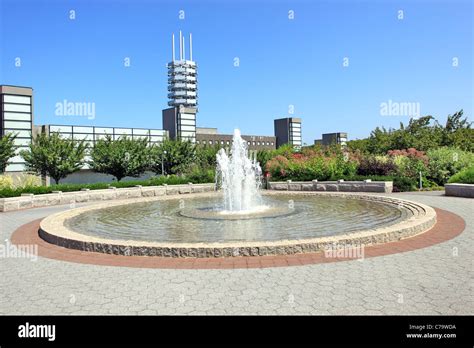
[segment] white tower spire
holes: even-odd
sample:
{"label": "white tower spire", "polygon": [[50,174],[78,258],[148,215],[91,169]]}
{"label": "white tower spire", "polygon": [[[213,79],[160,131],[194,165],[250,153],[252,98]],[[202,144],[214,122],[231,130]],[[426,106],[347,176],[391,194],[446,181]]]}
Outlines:
{"label": "white tower spire", "polygon": [[193,59],[192,54],[192,33],[189,34],[189,38],[190,54],[190,61],[194,60]]}
{"label": "white tower spire", "polygon": [[180,60],[184,59],[182,57],[183,53],[182,40],[182,32],[180,29],[180,39],[179,37],[180,43]]}
{"label": "white tower spire", "polygon": [[172,37],[172,60],[174,63],[175,59],[175,37],[173,32]]}
{"label": "white tower spire", "polygon": [[185,40],[184,35],[182,39],[183,41],[183,60],[186,60],[185,53]]}

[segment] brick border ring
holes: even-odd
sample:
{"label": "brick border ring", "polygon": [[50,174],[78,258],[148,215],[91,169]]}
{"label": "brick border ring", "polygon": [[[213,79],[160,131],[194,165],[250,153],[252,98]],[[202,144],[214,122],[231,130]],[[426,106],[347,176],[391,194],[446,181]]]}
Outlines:
{"label": "brick border ring", "polygon": [[[353,199],[359,199],[379,202],[383,204],[395,205],[399,208],[409,212],[409,217],[395,224],[375,229],[360,231],[334,236],[294,240],[240,242],[194,243],[167,243],[126,240],[112,240],[80,234],[66,227],[65,221],[70,218],[94,210],[112,206],[167,199],[172,199],[172,196],[164,198],[142,198],[124,201],[97,204],[81,208],[73,209],[51,215],[40,221],[39,236],[49,243],[66,248],[89,252],[129,256],[145,256],[177,258],[220,258],[244,256],[286,255],[312,253],[323,251],[336,245],[349,245],[368,246],[397,241],[425,232],[434,226],[436,222],[436,213],[434,209],[428,206],[411,201],[380,196],[349,193],[339,193],[301,192],[300,195],[320,195],[341,196]],[[282,193],[278,192],[269,194],[296,194],[292,192]]]}

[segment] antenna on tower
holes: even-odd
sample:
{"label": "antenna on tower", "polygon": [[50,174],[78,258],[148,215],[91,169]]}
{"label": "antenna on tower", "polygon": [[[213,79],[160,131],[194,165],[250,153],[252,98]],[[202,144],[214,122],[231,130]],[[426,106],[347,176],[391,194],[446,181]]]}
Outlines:
{"label": "antenna on tower", "polygon": [[182,39],[183,41],[183,59],[186,60],[185,55],[185,40],[184,35]]}
{"label": "antenna on tower", "polygon": [[193,60],[192,55],[192,33],[189,34],[189,38],[190,54],[190,61],[192,61]]}
{"label": "antenna on tower", "polygon": [[180,60],[182,60],[183,51],[182,42],[182,32],[180,29],[180,40],[179,38],[180,42]]}
{"label": "antenna on tower", "polygon": [[175,37],[173,32],[172,37],[172,60],[174,63],[175,59]]}

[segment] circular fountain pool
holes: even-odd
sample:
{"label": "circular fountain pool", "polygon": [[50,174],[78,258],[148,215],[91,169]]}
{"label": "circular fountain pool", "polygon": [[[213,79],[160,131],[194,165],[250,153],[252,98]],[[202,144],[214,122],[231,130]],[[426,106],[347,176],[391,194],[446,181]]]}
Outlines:
{"label": "circular fountain pool", "polygon": [[251,255],[288,254],[321,251],[326,245],[336,242],[374,244],[392,241],[411,236],[427,230],[435,223],[435,213],[431,208],[415,203],[384,197],[354,194],[320,193],[287,193],[265,192],[262,198],[265,208],[253,214],[236,215],[229,219],[219,208],[222,201],[222,194],[214,193],[197,194],[182,196],[145,198],[116,202],[102,203],[87,207],[74,209],[50,216],[41,222],[40,235],[46,241],[69,248],[114,254],[183,257],[210,257]]}
{"label": "circular fountain pool", "polygon": [[271,193],[262,194],[260,182],[262,171],[255,157],[249,156],[247,144],[236,128],[230,153],[221,148],[216,156],[217,164],[216,172],[221,194],[215,193],[183,197],[158,197],[118,203],[106,203],[101,205],[77,209],[51,216],[41,222],[39,235],[48,242],[75,249],[113,254],[180,257],[263,256],[263,255],[305,253],[319,251],[334,243],[373,244],[397,240],[425,231],[435,223],[435,213],[431,208],[415,203],[383,197],[348,194],[289,193],[285,194]]}
{"label": "circular fountain pool", "polygon": [[345,197],[325,196],[276,195],[264,197],[264,205],[253,212],[232,213],[220,209],[221,198],[217,194],[212,197],[191,198],[184,200],[177,199],[128,204],[84,212],[65,221],[65,226],[72,231],[93,237],[100,237],[115,240],[130,240],[157,242],[188,243],[204,243],[246,241],[276,241],[284,239],[289,240],[339,235],[393,224],[407,217],[408,211],[389,204]]}

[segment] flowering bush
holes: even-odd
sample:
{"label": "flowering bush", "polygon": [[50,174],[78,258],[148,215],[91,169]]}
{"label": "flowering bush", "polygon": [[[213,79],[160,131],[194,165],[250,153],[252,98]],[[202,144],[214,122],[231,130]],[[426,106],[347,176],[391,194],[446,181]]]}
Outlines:
{"label": "flowering bush", "polygon": [[271,177],[278,178],[285,178],[287,174],[285,168],[287,168],[289,163],[289,160],[285,157],[281,155],[278,155],[272,159],[268,161],[267,161],[265,169],[270,175]]}
{"label": "flowering bush", "polygon": [[420,172],[422,172],[422,175],[426,175],[429,160],[423,151],[419,151],[413,148],[397,150],[388,150],[388,156],[392,158],[397,168],[397,175],[403,176],[414,179],[418,177]]}
{"label": "flowering bush", "polygon": [[295,153],[288,158],[280,155],[268,161],[265,168],[270,174],[273,180],[284,180],[288,179],[305,181],[308,180],[329,180],[340,179],[348,175],[355,175],[357,171],[357,162],[341,152],[306,151],[301,153]]}
{"label": "flowering bush", "polygon": [[394,181],[394,191],[406,191],[418,189],[421,171],[423,188],[435,188],[446,183],[450,176],[474,163],[474,154],[454,148],[442,148],[431,150],[426,153],[413,148],[391,150],[385,155],[366,154],[356,150],[352,151],[334,147],[326,147],[314,146],[304,148],[298,153],[285,153],[269,159],[265,168],[270,175],[271,180],[289,180],[305,181],[314,180],[335,180],[339,179],[352,180],[373,179]]}
{"label": "flowering bush", "polygon": [[386,176],[391,175],[397,172],[397,167],[392,157],[384,156],[377,156],[369,155],[369,156],[361,158],[359,164],[357,171],[359,175],[379,175]]}

